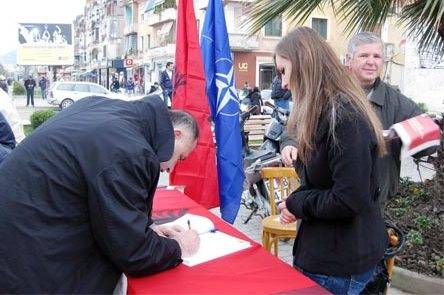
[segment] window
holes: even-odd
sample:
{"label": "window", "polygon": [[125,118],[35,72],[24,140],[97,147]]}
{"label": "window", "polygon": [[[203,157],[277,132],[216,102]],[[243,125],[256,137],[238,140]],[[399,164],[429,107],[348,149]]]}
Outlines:
{"label": "window", "polygon": [[151,47],[151,36],[149,33],[147,36],[147,46],[146,46],[149,50]]}
{"label": "window", "polygon": [[324,18],[312,18],[312,29],[313,29],[318,32],[321,37],[325,39],[327,39],[327,28],[328,20]]}
{"label": "window", "polygon": [[60,84],[57,88],[57,90],[70,91],[72,91],[74,87],[74,84],[70,83],[62,83],[64,84]]}
{"label": "window", "polygon": [[107,94],[107,91],[99,86],[95,85],[89,85],[89,87],[92,93],[103,94]]}
{"label": "window", "polygon": [[143,53],[145,47],[144,46],[144,36],[141,36],[140,39],[140,49]]}
{"label": "window", "polygon": [[282,36],[282,18],[280,17],[278,17],[273,20],[267,23],[264,27],[265,32],[265,36],[280,37]]}
{"label": "window", "polygon": [[105,58],[106,58],[107,54],[106,45],[103,46],[102,57]]}
{"label": "window", "polygon": [[89,87],[87,84],[75,84],[74,91],[83,92],[90,92]]}

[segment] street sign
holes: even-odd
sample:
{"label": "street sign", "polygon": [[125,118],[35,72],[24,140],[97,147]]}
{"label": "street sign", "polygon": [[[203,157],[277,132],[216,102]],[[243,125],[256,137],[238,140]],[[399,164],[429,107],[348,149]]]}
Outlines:
{"label": "street sign", "polygon": [[132,67],[134,62],[133,59],[125,59],[125,67]]}

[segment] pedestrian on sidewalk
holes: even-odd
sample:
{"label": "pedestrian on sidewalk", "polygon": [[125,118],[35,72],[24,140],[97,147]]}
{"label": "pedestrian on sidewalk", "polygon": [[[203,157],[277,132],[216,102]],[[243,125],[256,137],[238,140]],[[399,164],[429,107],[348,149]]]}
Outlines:
{"label": "pedestrian on sidewalk", "polygon": [[39,81],[39,86],[41,90],[42,95],[42,99],[45,100],[47,99],[47,90],[49,85],[49,81],[46,77],[45,75],[42,75]]}
{"label": "pedestrian on sidewalk", "polygon": [[130,77],[128,81],[126,83],[126,90],[127,94],[132,95],[135,93],[135,85],[132,77]]}
{"label": "pedestrian on sidewalk", "polygon": [[166,64],[166,68],[165,70],[161,72],[160,79],[159,83],[163,91],[164,102],[167,106],[169,101],[171,102],[173,90],[173,86],[174,68],[174,63],[172,62],[167,62]]}
{"label": "pedestrian on sidewalk", "polygon": [[8,93],[8,84],[6,79],[5,76],[1,75],[0,76],[0,88],[7,93]]}
{"label": "pedestrian on sidewalk", "polygon": [[25,137],[22,121],[18,112],[12,100],[8,94],[1,89],[0,90],[0,111],[3,115],[9,124],[14,134],[15,139],[17,143],[21,142]]}
{"label": "pedestrian on sidewalk", "polygon": [[178,266],[184,257],[190,256],[197,252],[200,238],[195,230],[177,229],[153,224],[151,216],[154,196],[160,172],[173,169],[174,165],[188,156],[196,146],[199,133],[198,125],[191,115],[182,111],[168,111],[159,96],[153,96],[131,102],[98,97],[91,97],[80,100],[45,123],[0,165],[0,271],[1,293],[112,293],[123,273],[133,276],[148,275]]}
{"label": "pedestrian on sidewalk", "polygon": [[36,86],[36,82],[33,77],[32,75],[29,75],[28,79],[25,80],[24,84],[27,94],[27,103],[26,105],[28,108],[30,101],[33,108],[34,106],[34,90]]}
{"label": "pedestrian on sidewalk", "polygon": [[0,163],[2,163],[4,159],[8,156],[11,151],[15,148],[16,144],[15,138],[10,126],[8,123],[6,119],[0,111]]}

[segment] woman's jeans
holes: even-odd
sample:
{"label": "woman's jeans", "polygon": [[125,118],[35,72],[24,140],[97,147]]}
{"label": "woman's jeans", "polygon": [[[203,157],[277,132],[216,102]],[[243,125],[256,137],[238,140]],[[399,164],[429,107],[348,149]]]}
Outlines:
{"label": "woman's jeans", "polygon": [[331,276],[319,274],[314,274],[304,271],[303,270],[303,274],[310,278],[321,286],[334,294],[338,294],[357,295],[361,293],[365,288],[367,284],[372,280],[375,274],[376,267],[374,267],[367,271],[367,272],[355,275],[341,277],[339,276]]}

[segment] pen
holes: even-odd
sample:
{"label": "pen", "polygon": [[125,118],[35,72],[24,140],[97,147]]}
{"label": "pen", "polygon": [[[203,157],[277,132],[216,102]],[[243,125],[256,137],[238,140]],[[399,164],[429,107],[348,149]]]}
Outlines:
{"label": "pen", "polygon": [[191,224],[189,219],[187,220],[188,228],[190,231],[191,229]]}

